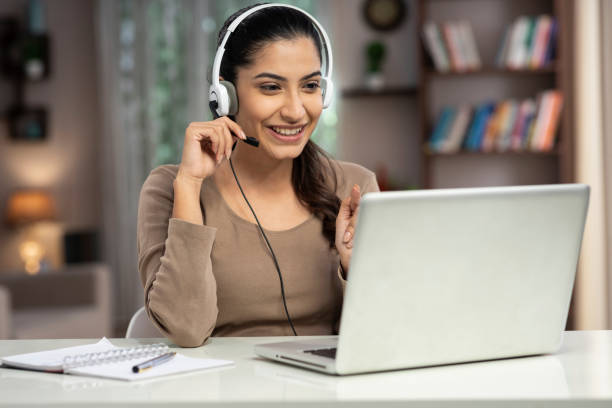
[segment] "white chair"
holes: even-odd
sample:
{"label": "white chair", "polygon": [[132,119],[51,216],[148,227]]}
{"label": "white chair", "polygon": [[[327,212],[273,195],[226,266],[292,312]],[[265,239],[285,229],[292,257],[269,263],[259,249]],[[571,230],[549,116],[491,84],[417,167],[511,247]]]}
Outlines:
{"label": "white chair", "polygon": [[141,307],[132,317],[128,326],[126,333],[126,338],[156,338],[165,337],[150,321],[147,315],[145,308]]}

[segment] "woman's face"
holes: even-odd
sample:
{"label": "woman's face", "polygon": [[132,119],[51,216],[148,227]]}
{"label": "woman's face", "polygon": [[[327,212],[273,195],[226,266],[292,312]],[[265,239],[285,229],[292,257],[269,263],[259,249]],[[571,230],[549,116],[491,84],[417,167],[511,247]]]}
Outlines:
{"label": "woman's face", "polygon": [[299,156],[314,130],[322,110],[320,60],[314,41],[306,37],[298,37],[291,40],[280,40],[272,42],[262,48],[255,56],[251,65],[237,69],[236,87],[239,104],[239,109],[235,119],[248,136],[256,137],[260,142],[259,149],[277,160],[290,159]]}

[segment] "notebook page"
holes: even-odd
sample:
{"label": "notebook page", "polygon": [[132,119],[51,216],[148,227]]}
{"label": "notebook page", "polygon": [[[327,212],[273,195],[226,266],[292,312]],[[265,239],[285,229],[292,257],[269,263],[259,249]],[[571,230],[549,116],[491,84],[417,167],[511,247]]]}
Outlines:
{"label": "notebook page", "polygon": [[61,371],[64,357],[77,354],[98,352],[102,352],[118,348],[104,337],[99,342],[86,345],[69,347],[53,350],[15,355],[1,358],[2,363],[9,366],[29,369],[43,371]]}
{"label": "notebook page", "polygon": [[132,368],[133,366],[148,359],[140,358],[118,362],[103,364],[92,366],[73,368],[66,371],[67,373],[72,374],[115,379],[131,381],[149,379],[174,374],[183,373],[206,369],[231,365],[234,361],[224,360],[194,358],[185,356],[177,353],[174,358],[167,362],[159,365],[140,373],[133,373]]}

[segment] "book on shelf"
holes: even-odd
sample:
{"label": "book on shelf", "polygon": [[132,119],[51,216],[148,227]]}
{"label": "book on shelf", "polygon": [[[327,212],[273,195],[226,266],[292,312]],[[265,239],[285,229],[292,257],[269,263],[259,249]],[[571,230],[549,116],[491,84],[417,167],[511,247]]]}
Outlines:
{"label": "book on shelf", "polygon": [[431,22],[426,22],[423,28],[423,36],[426,46],[430,53],[436,68],[439,72],[446,72],[450,70],[450,62],[448,58],[448,53],[442,40],[440,31],[436,25]]}
{"label": "book on shelf", "polygon": [[472,112],[472,107],[468,104],[464,104],[457,108],[448,132],[448,136],[444,139],[442,141],[439,146],[439,151],[445,153],[452,153],[460,150],[463,140],[469,124]]}
{"label": "book on shelf", "polygon": [[429,146],[432,151],[439,151],[454,118],[456,114],[455,108],[448,106],[443,108],[439,116],[439,118],[433,131],[429,142]]}
{"label": "book on shelf", "polygon": [[555,17],[547,15],[541,15],[539,16],[520,16],[505,29],[496,59],[496,65],[501,68],[518,69],[539,69],[547,66],[551,64],[555,57],[556,40],[558,27]]}
{"label": "book on shelf", "polygon": [[536,99],[530,98],[520,101],[512,99],[498,102],[485,102],[473,107],[465,103],[459,107],[447,106],[443,107],[438,117],[427,145],[431,152],[440,153],[455,153],[463,148],[467,151],[484,152],[505,152],[509,151],[520,152],[524,151],[543,152],[551,151],[554,147],[563,104],[563,97],[561,92],[557,90],[548,90],[539,94]]}
{"label": "book on shelf", "polygon": [[445,72],[454,71],[461,72],[473,70],[477,70],[481,68],[481,61],[477,46],[471,25],[468,21],[463,20],[459,21],[448,21],[441,24],[437,24],[429,21],[424,24],[422,32],[423,40],[426,48],[433,61],[436,70],[440,72]]}

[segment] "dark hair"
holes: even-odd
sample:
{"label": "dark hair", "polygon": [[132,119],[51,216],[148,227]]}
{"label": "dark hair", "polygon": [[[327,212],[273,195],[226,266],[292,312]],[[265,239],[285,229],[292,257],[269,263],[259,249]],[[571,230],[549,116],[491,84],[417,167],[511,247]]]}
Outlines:
{"label": "dark hair", "polygon": [[[270,42],[280,40],[289,40],[303,36],[313,39],[321,59],[321,42],[318,32],[310,19],[300,11],[280,6],[275,6],[262,9],[246,17],[230,36],[225,46],[225,51],[219,73],[225,80],[235,83],[238,67],[251,65],[257,53]],[[340,202],[335,192],[338,183],[337,176],[329,156],[310,139],[300,155],[294,159],[292,173],[292,184],[299,201],[323,221],[323,234],[329,241],[330,247],[334,247],[335,239],[335,224]],[[218,47],[224,37],[228,26],[240,15],[255,5],[242,9],[231,15],[225,22],[219,33]]]}

